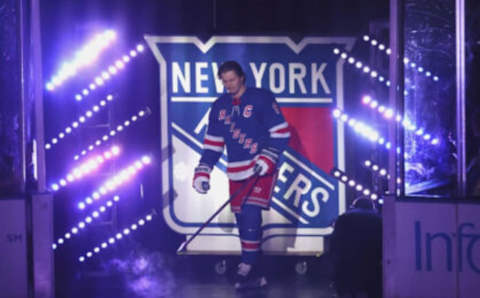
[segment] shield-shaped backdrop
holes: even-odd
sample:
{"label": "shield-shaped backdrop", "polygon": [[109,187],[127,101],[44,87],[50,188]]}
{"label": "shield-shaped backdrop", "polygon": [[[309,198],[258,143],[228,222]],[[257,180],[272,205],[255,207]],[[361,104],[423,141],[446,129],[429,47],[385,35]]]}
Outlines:
{"label": "shield-shaped backdrop", "polygon": [[[163,195],[163,214],[168,225],[174,230],[187,236],[193,234],[228,198],[228,181],[225,174],[226,166],[226,155],[222,156],[211,175],[211,189],[207,195],[197,194],[192,187],[193,170],[199,161],[210,105],[225,90],[216,75],[219,65],[226,60],[236,60],[243,66],[247,79],[247,85],[269,89],[275,94],[285,117],[294,130],[288,149],[283,155],[279,163],[279,177],[274,190],[271,210],[263,212],[263,249],[265,253],[310,255],[322,253],[324,249],[324,236],[331,233],[333,220],[345,209],[345,191],[342,185],[327,175],[332,167],[344,168],[344,130],[332,120],[331,111],[334,106],[343,107],[343,60],[333,53],[334,48],[350,50],[354,42],[353,38],[336,38],[308,37],[297,43],[287,37],[247,36],[230,36],[212,37],[206,43],[189,36],[146,36],[147,41],[159,64],[161,147],[162,157],[162,174],[159,182]],[[241,250],[233,215],[227,206],[212,222],[187,248],[191,253],[236,254]]]}

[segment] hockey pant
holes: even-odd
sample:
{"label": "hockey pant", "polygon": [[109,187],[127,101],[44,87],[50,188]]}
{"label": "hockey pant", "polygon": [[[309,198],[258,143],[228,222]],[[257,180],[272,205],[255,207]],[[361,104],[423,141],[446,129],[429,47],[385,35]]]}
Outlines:
{"label": "hockey pant", "polygon": [[269,209],[273,188],[275,185],[278,171],[276,171],[272,174],[263,176],[257,178],[251,177],[245,180],[235,181],[230,180],[229,183],[230,195],[237,193],[230,203],[232,212],[237,213],[241,212],[242,206],[249,205],[255,205],[263,209]]}

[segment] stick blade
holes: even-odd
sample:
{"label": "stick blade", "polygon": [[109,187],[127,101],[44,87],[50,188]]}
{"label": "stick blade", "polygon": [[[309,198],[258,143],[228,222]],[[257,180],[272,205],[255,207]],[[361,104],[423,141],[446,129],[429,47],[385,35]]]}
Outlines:
{"label": "stick blade", "polygon": [[177,250],[177,254],[180,255],[184,254],[186,251],[186,245],[187,241],[183,241],[180,245]]}

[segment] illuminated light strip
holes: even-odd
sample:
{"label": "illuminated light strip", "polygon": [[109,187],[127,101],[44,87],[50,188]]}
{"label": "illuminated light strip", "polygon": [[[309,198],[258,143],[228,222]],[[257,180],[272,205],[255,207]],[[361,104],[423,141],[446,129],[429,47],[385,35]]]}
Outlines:
{"label": "illuminated light strip", "polygon": [[71,171],[63,178],[58,181],[58,183],[53,183],[49,189],[53,191],[57,191],[61,188],[67,186],[68,184],[80,179],[85,176],[89,174],[93,171],[99,168],[99,166],[107,160],[117,156],[120,154],[120,148],[117,146],[112,146],[111,149],[106,151],[102,154],[89,159]]}
{"label": "illuminated light strip", "polygon": [[138,53],[144,52],[145,48],[143,44],[138,44],[135,49],[130,50],[129,52],[118,59],[111,65],[104,70],[97,76],[94,79],[89,85],[80,92],[75,95],[75,100],[80,101],[87,96],[94,90],[98,87],[104,86],[105,82],[109,80],[121,70],[125,67],[126,63],[128,63],[134,58],[138,56]]}
{"label": "illuminated light strip", "polygon": [[386,141],[378,132],[369,126],[362,122],[352,117],[350,117],[338,108],[333,110],[333,116],[341,121],[346,123],[356,132],[365,138],[372,142],[377,143],[383,146],[387,149],[391,149],[391,143]]}
{"label": "illuminated light strip", "polygon": [[109,46],[112,41],[116,39],[116,35],[115,31],[111,30],[107,30],[102,33],[97,35],[80,49],[80,50],[76,52],[75,58],[70,62],[65,62],[62,66],[58,73],[54,75],[51,79],[46,85],[46,90],[52,91],[59,86],[65,81],[76,74],[78,70],[93,63],[98,57],[102,50]]}
{"label": "illuminated light strip", "polygon": [[335,55],[340,55],[341,58],[345,60],[349,63],[353,65],[354,64],[356,68],[360,70],[361,69],[364,74],[369,74],[371,78],[378,80],[378,82],[383,83],[388,87],[389,85],[390,87],[390,81],[385,78],[385,77],[381,75],[380,76],[378,71],[372,68],[360,61],[351,56],[345,52],[341,52],[337,47],[333,51]]}
{"label": "illuminated light strip", "polygon": [[102,184],[102,186],[92,193],[91,197],[86,197],[83,202],[78,203],[78,208],[82,210],[88,205],[91,205],[94,201],[98,201],[101,197],[117,189],[121,184],[125,182],[144,168],[145,165],[149,165],[151,162],[151,157],[145,155],[140,159],[136,161],[129,166],[120,171],[120,173],[111,178]]}
{"label": "illuminated light strip", "polygon": [[383,116],[387,120],[395,119],[397,122],[401,123],[404,128],[412,132],[416,135],[423,138],[424,140],[429,142],[433,145],[438,145],[440,142],[438,138],[434,138],[429,134],[425,132],[425,129],[419,128],[401,115],[397,113],[392,109],[379,104],[378,101],[372,99],[370,96],[367,95],[362,98],[362,103]]}
{"label": "illuminated light strip", "polygon": [[81,156],[85,156],[90,151],[94,151],[95,147],[99,147],[100,145],[116,135],[118,133],[122,132],[125,128],[130,126],[133,122],[135,122],[140,118],[142,118],[151,114],[151,110],[147,107],[145,110],[141,110],[137,113],[133,115],[128,119],[130,120],[124,120],[123,125],[119,124],[116,128],[111,130],[106,134],[92,144],[87,147],[87,149],[83,150],[78,154],[74,156],[74,160],[79,160]]}
{"label": "illuminated light strip", "polygon": [[[391,176],[388,174],[388,170],[379,166],[380,165],[376,164],[369,160],[365,160],[363,163],[363,165],[374,173],[374,174],[386,179],[390,181],[391,180]],[[399,178],[397,178],[397,184],[399,184],[401,183],[401,179]]]}
{"label": "illuminated light strip", "polygon": [[[424,69],[424,67],[418,65],[414,62],[410,61],[412,60],[404,56],[404,61],[403,61],[405,66],[415,70],[420,73],[423,73],[426,77],[431,78],[432,78],[433,81],[438,82],[439,80],[438,76],[433,75],[430,71]],[[373,39],[369,36],[368,35],[364,35],[362,40],[368,43],[373,47],[377,47],[380,51],[385,51],[386,55],[390,55],[391,53],[391,49],[386,47],[384,44],[380,43],[375,39]]]}
{"label": "illuminated light strip", "polygon": [[144,226],[148,222],[152,221],[153,217],[158,214],[154,211],[153,211],[129,226],[128,228],[124,228],[122,231],[117,233],[109,238],[108,239],[92,249],[91,251],[87,251],[84,255],[81,255],[78,259],[79,262],[84,262],[88,259],[93,257],[95,253],[98,254],[103,250],[101,249],[106,249],[113,244],[118,241],[129,235],[140,227]]}
{"label": "illuminated light strip", "polygon": [[370,190],[354,180],[349,178],[344,172],[336,168],[335,168],[331,170],[331,175],[338,180],[356,191],[364,196],[368,196],[369,198],[373,200],[377,200],[379,197],[379,195],[370,191]]}
{"label": "illuminated light strip", "polygon": [[58,245],[63,245],[67,240],[72,238],[73,236],[77,234],[82,230],[86,228],[88,224],[92,223],[96,218],[99,218],[100,214],[104,213],[107,209],[112,207],[114,203],[117,203],[120,199],[119,195],[115,195],[112,200],[107,201],[106,204],[100,207],[96,210],[91,213],[91,216],[88,216],[71,228],[70,231],[65,233],[63,237],[58,238],[55,243],[52,244],[52,249],[55,250],[60,246]]}
{"label": "illuminated light strip", "polygon": [[101,108],[105,107],[106,105],[114,99],[112,95],[108,94],[105,100],[101,100],[98,105],[94,105],[91,109],[92,110],[87,110],[84,114],[78,118],[78,121],[74,121],[71,126],[68,126],[62,131],[58,134],[58,138],[56,137],[52,138],[51,142],[45,144],[45,149],[49,151],[52,147],[52,146],[58,143],[60,139],[63,139],[66,135],[70,134],[73,130],[77,128],[89,118],[91,118],[94,114],[95,113],[99,112]]}

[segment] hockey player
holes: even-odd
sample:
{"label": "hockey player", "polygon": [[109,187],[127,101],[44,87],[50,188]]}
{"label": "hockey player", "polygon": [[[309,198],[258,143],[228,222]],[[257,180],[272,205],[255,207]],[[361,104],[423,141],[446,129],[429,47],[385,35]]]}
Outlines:
{"label": "hockey player", "polygon": [[261,271],[259,263],[262,232],[261,228],[262,220],[261,210],[268,210],[270,206],[271,195],[277,176],[276,164],[282,152],[286,148],[290,135],[288,126],[272,93],[263,89],[245,87],[245,75],[240,65],[234,61],[227,61],[220,66],[218,74],[227,92],[216,100],[211,107],[208,126],[204,139],[204,149],[199,164],[195,169],[193,183],[193,187],[201,194],[208,193],[210,173],[226,147],[228,159],[227,174],[229,181],[230,195],[237,194],[230,203],[231,211],[235,213],[237,225],[239,230],[242,251],[241,262],[238,267],[235,289],[253,288],[265,286],[267,282]]}

